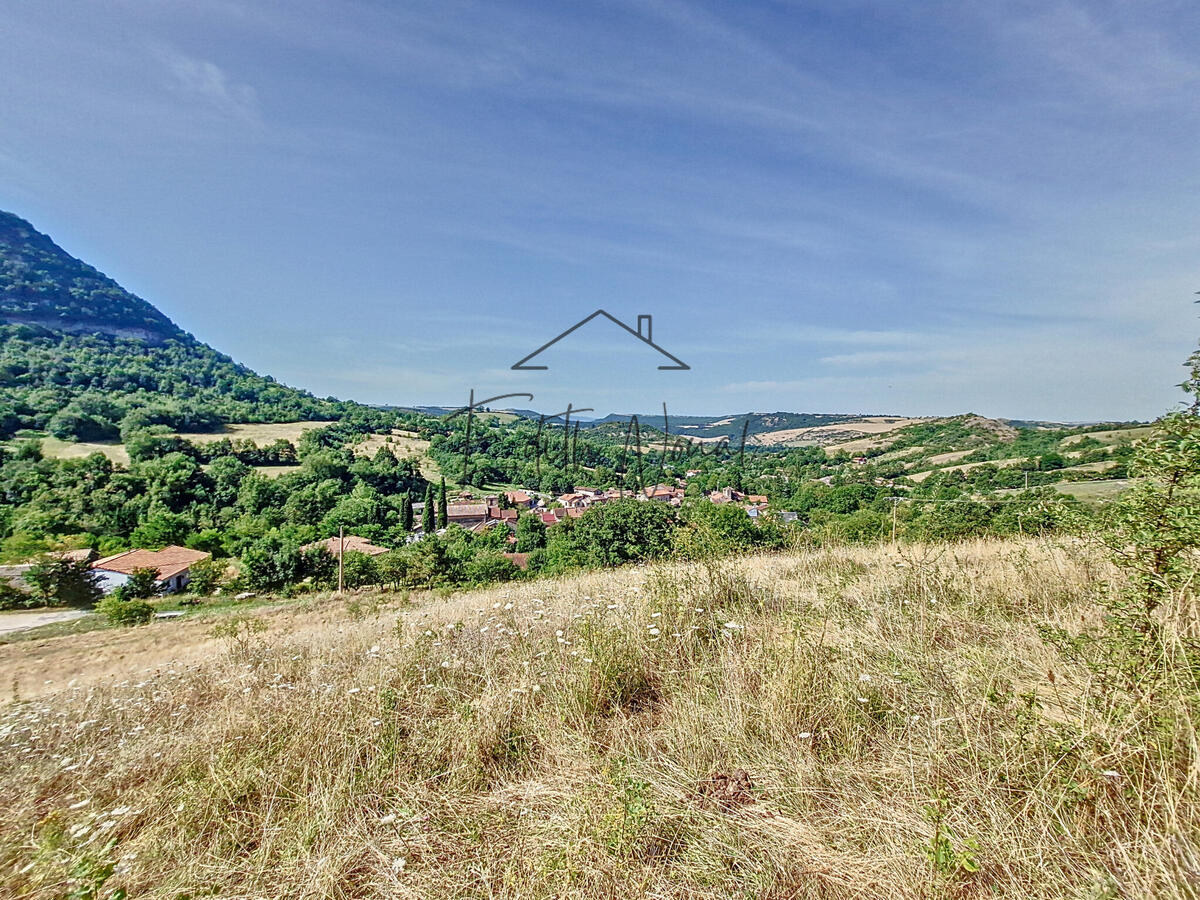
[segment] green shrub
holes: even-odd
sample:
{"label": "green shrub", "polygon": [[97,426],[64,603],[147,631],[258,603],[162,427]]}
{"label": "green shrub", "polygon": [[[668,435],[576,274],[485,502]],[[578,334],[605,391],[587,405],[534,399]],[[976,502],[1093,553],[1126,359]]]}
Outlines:
{"label": "green shrub", "polygon": [[381,580],[379,568],[374,558],[364,553],[357,551],[348,550],[343,555],[343,575],[345,586],[351,588],[371,586],[379,584]]}
{"label": "green shrub", "polygon": [[33,566],[25,575],[25,579],[33,588],[35,598],[45,605],[55,604],[77,606],[91,605],[100,599],[102,591],[99,585],[99,575],[87,561],[76,561],[61,559],[47,558]]}
{"label": "green shrub", "polygon": [[38,599],[26,592],[18,588],[6,579],[0,579],[0,610],[15,610],[32,608],[41,605]]}
{"label": "green shrub", "polygon": [[126,599],[119,593],[115,593],[106,597],[97,604],[96,609],[112,623],[118,625],[134,625],[143,624],[151,619],[154,613],[154,608],[143,599],[135,598]]}
{"label": "green shrub", "polygon": [[188,589],[191,593],[202,596],[211,595],[220,585],[226,567],[224,562],[212,559],[205,559],[192,564],[189,570],[189,576]]}
{"label": "green shrub", "polygon": [[476,554],[465,566],[465,575],[474,584],[485,584],[512,580],[520,575],[520,571],[516,565],[499,551],[485,550]]}
{"label": "green shrub", "polygon": [[159,589],[157,569],[150,567],[135,568],[126,583],[119,588],[118,592],[123,599],[147,599],[157,595]]}

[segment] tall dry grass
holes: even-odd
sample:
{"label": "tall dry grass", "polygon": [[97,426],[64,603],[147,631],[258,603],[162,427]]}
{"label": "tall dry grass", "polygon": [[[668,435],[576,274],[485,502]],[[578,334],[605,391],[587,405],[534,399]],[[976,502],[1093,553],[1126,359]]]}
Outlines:
{"label": "tall dry grass", "polygon": [[1104,682],[1081,634],[1101,628],[1098,599],[1118,583],[1117,573],[1085,545],[1026,540],[933,548],[825,550],[743,560],[624,569],[404,604],[389,596],[323,604],[334,623],[318,633],[226,628],[221,657],[128,681],[9,704],[0,720],[0,869],[6,897],[104,897],[122,889],[131,897],[713,897],[890,897],[1187,898],[1197,893],[1196,746],[1185,690],[1134,697]]}

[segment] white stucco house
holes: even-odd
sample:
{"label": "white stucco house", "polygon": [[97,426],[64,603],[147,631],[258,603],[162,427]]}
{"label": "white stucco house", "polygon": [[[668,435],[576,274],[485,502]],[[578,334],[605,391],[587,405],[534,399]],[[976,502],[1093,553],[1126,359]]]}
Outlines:
{"label": "white stucco house", "polygon": [[159,588],[165,593],[177,592],[187,586],[191,566],[200,561],[211,557],[210,553],[173,545],[169,545],[160,550],[155,551],[136,549],[99,559],[92,563],[92,567],[99,575],[101,587],[106,595],[128,582],[135,569],[150,568],[157,570]]}

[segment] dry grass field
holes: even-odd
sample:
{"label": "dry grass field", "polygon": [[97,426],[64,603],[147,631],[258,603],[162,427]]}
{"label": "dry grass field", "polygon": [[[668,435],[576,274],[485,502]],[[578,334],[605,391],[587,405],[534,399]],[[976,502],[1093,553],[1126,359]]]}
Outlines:
{"label": "dry grass field", "polygon": [[1129,488],[1133,482],[1127,479],[1113,479],[1098,481],[1065,482],[1054,485],[1055,489],[1062,493],[1067,494],[1083,501],[1100,502],[1111,500]]}
{"label": "dry grass field", "polygon": [[1067,447],[1080,442],[1087,438],[1093,439],[1101,443],[1110,445],[1119,443],[1130,442],[1148,437],[1154,431],[1153,426],[1134,426],[1132,427],[1068,436],[1061,443],[1061,447]]}
{"label": "dry grass field", "polygon": [[46,458],[67,459],[81,459],[96,453],[101,453],[115,463],[127,466],[130,461],[124,445],[119,443],[81,442],[64,441],[51,436],[39,437],[43,454]]}
{"label": "dry grass field", "polygon": [[204,433],[179,433],[179,437],[196,444],[209,443],[224,439],[237,440],[252,440],[257,446],[266,446],[281,438],[296,444],[304,432],[330,424],[324,421],[302,421],[282,423],[259,423],[227,424],[222,432]]}
{"label": "dry grass field", "polygon": [[[637,567],[454,595],[318,597],[211,622],[166,623],[0,647],[0,680],[16,694],[0,714],[0,895],[25,898],[182,897],[265,898],[984,898],[1186,898],[1198,890],[1195,724],[1170,694],[1134,706],[1104,694],[1077,652],[1055,650],[1043,633],[1073,637],[1101,625],[1097,598],[1121,582],[1104,558],[1084,543],[1029,541],[919,547],[816,550],[734,561]],[[1164,754],[1143,738],[1151,715],[1182,737]]]}
{"label": "dry grass field", "polygon": [[354,447],[354,452],[361,455],[372,456],[383,446],[388,446],[398,458],[417,457],[418,467],[423,477],[435,484],[441,477],[441,470],[437,463],[428,455],[429,441],[417,437],[415,433],[396,429],[389,434],[375,434],[369,435]]}
{"label": "dry grass field", "polygon": [[255,472],[268,478],[276,478],[300,470],[301,466],[297,465],[284,465],[282,466],[259,466],[255,467]]}
{"label": "dry grass field", "polygon": [[[266,446],[281,438],[295,443],[305,431],[329,424],[319,421],[259,424],[229,424],[223,432],[209,433],[179,433],[180,437],[197,444],[208,443],[228,438],[232,440],[245,439],[253,440],[258,446]],[[122,443],[77,442],[65,441],[47,435],[39,438],[44,456],[48,458],[72,459],[85,457],[98,452],[103,454],[116,463],[128,466],[130,459]]]}
{"label": "dry grass field", "polygon": [[934,474],[958,471],[966,471],[988,465],[999,467],[1011,466],[1025,461],[1024,457],[1009,458],[946,466],[919,471],[908,475],[913,481],[919,483]]}
{"label": "dry grass field", "polygon": [[415,433],[395,428],[390,434],[371,434],[355,446],[354,451],[360,455],[373,456],[381,447],[388,446],[396,456],[402,458],[408,456],[423,456],[429,450],[429,441],[418,437]]}
{"label": "dry grass field", "polygon": [[909,418],[872,416],[829,425],[805,428],[786,429],[756,434],[747,443],[765,446],[775,445],[786,446],[827,445],[831,451],[858,449],[860,444],[866,447],[883,446],[877,437],[868,438],[864,436],[882,436],[908,426],[930,420],[923,418]]}

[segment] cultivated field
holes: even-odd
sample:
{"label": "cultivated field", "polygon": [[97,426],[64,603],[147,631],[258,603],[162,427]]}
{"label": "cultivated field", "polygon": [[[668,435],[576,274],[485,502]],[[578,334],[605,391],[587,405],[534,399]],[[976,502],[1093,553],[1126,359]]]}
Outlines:
{"label": "cultivated field", "polygon": [[747,441],[752,444],[764,446],[790,446],[821,445],[828,446],[831,451],[843,449],[852,450],[862,443],[868,447],[881,446],[877,437],[863,436],[882,436],[907,426],[930,420],[919,418],[876,417],[862,417],[852,421],[805,428],[785,429],[757,434]]}
{"label": "cultivated field", "polygon": [[0,716],[0,870],[8,897],[103,897],[120,888],[130,897],[763,898],[1194,898],[1197,811],[1195,745],[1184,740],[1170,755],[1149,752],[1143,738],[1148,714],[1194,735],[1194,723],[1168,695],[1147,710],[1098,694],[1093,670],[1041,637],[1101,627],[1097,598],[1121,582],[1104,558],[1084,544],[1029,541],[920,548],[811,551],[735,562],[633,568],[498,588],[451,597],[375,595],[293,601],[224,621],[220,634],[196,620],[0,647],[0,681],[16,694]]}

